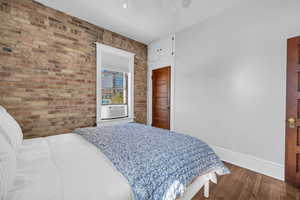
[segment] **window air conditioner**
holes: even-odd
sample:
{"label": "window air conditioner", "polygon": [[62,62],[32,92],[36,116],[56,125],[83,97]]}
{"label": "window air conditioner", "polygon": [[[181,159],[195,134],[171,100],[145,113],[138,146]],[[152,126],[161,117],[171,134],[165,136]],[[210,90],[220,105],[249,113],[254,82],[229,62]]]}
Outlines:
{"label": "window air conditioner", "polygon": [[123,118],[128,117],[128,106],[126,105],[102,105],[101,108],[101,119],[105,120],[106,119],[112,119]]}

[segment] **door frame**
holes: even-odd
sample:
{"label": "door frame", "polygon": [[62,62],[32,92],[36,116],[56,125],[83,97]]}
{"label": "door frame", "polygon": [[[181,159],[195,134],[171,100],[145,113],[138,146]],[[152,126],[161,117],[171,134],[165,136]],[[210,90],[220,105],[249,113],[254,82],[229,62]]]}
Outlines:
{"label": "door frame", "polygon": [[[152,105],[152,110],[151,117],[153,120],[153,71],[161,70],[164,69],[168,69],[169,73],[169,81],[168,96],[169,112],[169,126],[168,130],[171,130],[171,84],[172,80],[171,71],[171,66],[167,66],[165,67],[154,69],[152,70],[152,74],[151,78],[152,84],[152,97],[151,101]],[[151,124],[152,125],[153,121]]]}
{"label": "door frame", "polygon": [[174,131],[175,127],[174,128],[175,120],[174,114],[175,112],[175,78],[174,73],[175,75],[175,70],[174,65],[171,64],[171,65],[156,67],[154,67],[148,70],[148,118],[147,122],[149,126],[150,125],[152,124],[152,84],[152,74],[153,70],[162,69],[160,68],[170,67],[171,71],[170,76],[171,80],[170,85],[170,130],[173,131]]}

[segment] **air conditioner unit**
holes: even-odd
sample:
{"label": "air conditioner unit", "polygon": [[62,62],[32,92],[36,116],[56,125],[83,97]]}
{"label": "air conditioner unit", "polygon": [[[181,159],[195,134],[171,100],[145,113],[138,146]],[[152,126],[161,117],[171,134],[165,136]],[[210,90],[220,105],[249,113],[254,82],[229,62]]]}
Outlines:
{"label": "air conditioner unit", "polygon": [[105,120],[109,119],[113,119],[122,118],[128,117],[128,106],[126,105],[102,105],[101,108],[101,119]]}

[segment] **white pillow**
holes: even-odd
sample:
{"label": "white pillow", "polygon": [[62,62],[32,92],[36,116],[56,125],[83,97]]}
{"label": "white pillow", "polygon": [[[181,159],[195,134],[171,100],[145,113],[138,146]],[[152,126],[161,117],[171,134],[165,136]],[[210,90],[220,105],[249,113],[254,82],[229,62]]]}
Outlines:
{"label": "white pillow", "polygon": [[0,133],[4,135],[5,135],[6,138],[8,138],[9,142],[12,146],[13,148],[17,149],[20,144],[22,143],[23,139],[23,134],[21,128],[15,119],[1,106],[0,107]]}
{"label": "white pillow", "polygon": [[[15,151],[11,145],[7,141],[2,133],[0,133],[0,199],[7,199],[7,195],[10,188],[12,187],[13,183],[15,177],[17,164]],[[1,127],[0,130],[1,132]]]}

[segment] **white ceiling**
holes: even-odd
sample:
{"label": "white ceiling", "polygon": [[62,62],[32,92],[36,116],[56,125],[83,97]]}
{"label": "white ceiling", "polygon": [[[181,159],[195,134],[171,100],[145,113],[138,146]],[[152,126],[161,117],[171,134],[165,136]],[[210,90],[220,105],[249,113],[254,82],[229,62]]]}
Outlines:
{"label": "white ceiling", "polygon": [[232,7],[236,4],[244,0],[192,0],[190,7],[184,8],[181,6],[182,0],[129,0],[129,8],[127,9],[122,8],[122,0],[40,0],[36,0],[48,6],[85,20],[89,22],[136,40],[147,44],[170,33],[182,30],[196,23],[203,21],[209,17],[217,15],[226,9]]}

